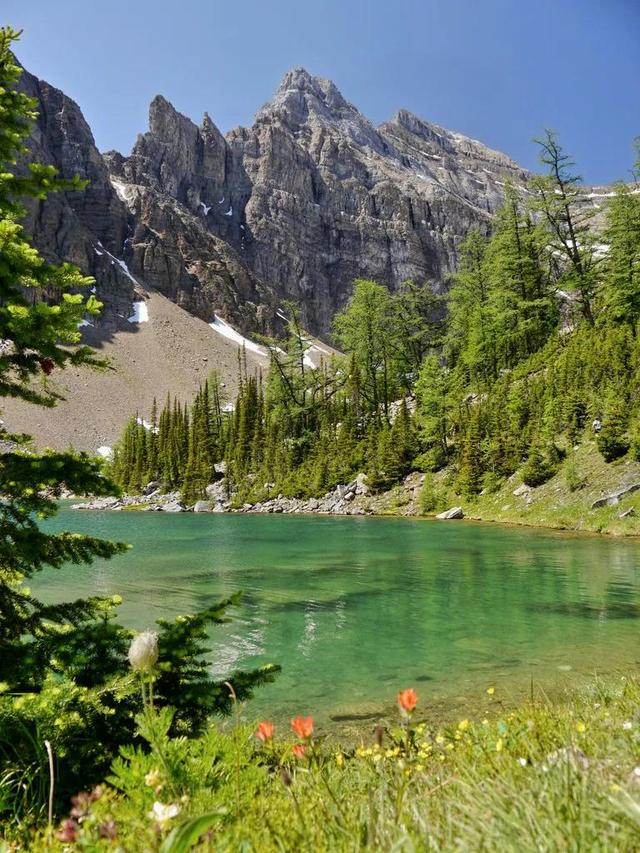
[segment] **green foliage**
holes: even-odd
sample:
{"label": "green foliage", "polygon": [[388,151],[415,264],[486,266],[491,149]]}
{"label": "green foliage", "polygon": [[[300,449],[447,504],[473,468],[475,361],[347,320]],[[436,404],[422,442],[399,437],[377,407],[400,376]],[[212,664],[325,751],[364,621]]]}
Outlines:
{"label": "green foliage", "polygon": [[[640,806],[634,772],[637,761],[634,717],[640,696],[637,680],[617,678],[615,684],[596,682],[556,703],[543,694],[512,710],[498,693],[480,703],[477,720],[456,719],[439,726],[418,706],[416,722],[391,723],[375,737],[364,732],[360,746],[313,743],[301,761],[292,759],[291,743],[276,730],[274,741],[261,747],[247,727],[224,732],[210,728],[196,741],[168,737],[170,720],[162,716],[139,721],[149,748],[127,748],[117,761],[108,784],[97,791],[75,799],[73,824],[77,849],[106,849],[115,843],[123,850],[170,849],[170,841],[201,832],[201,849],[278,851],[432,849],[549,850],[571,849],[634,850],[637,845]],[[62,850],[65,842],[40,835],[32,840],[31,849]]]}
{"label": "green foliage", "polygon": [[611,462],[625,455],[629,451],[630,443],[627,433],[628,415],[624,403],[618,399],[610,399],[602,424],[602,427],[596,438],[597,446],[605,461]]}

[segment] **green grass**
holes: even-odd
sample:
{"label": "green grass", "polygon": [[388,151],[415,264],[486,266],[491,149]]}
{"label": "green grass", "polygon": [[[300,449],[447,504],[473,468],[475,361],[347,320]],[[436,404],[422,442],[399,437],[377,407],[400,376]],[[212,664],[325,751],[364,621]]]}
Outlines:
{"label": "green grass", "polygon": [[[582,692],[552,703],[543,695],[514,710],[504,709],[499,693],[486,697],[491,710],[484,719],[456,721],[442,728],[431,727],[424,700],[417,708],[426,719],[410,726],[398,725],[384,732],[380,745],[372,732],[363,733],[361,745],[344,749],[314,741],[301,761],[293,758],[288,733],[277,731],[272,745],[262,745],[247,728],[231,723],[213,727],[198,741],[169,740],[155,733],[150,751],[128,749],[95,801],[81,806],[74,849],[135,851],[184,848],[161,846],[171,831],[204,814],[198,850],[295,851],[419,850],[574,851],[638,850],[640,839],[640,682],[624,677],[615,683],[594,682]],[[54,839],[49,847],[45,832],[33,840],[32,850],[63,849],[65,843]],[[176,806],[180,813],[162,820],[162,807]]]}

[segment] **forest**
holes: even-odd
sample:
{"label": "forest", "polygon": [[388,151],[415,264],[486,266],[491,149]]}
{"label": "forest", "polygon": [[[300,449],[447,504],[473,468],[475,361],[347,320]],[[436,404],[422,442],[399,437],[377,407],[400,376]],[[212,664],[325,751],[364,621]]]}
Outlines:
{"label": "forest", "polygon": [[[407,281],[397,293],[369,279],[356,281],[348,305],[335,317],[333,339],[343,354],[327,359],[318,370],[309,367],[304,355],[308,344],[294,303],[282,306],[288,319],[285,336],[261,341],[269,348],[270,364],[267,374],[248,374],[244,358],[239,354],[239,396],[233,405],[225,405],[214,373],[190,406],[173,398],[131,417],[115,450],[110,473],[123,488],[134,494],[152,480],[181,491],[187,503],[204,497],[204,488],[224,471],[227,490],[237,503],[258,501],[279,494],[291,497],[315,497],[364,471],[373,492],[388,488],[414,470],[430,473],[447,468],[456,493],[466,498],[492,491],[517,470],[532,488],[546,481],[596,420],[598,449],[607,462],[629,453],[640,459],[638,411],[638,325],[640,307],[640,153],[631,180],[597,193],[585,188],[573,162],[551,131],[537,141],[543,173],[533,176],[525,187],[505,186],[505,201],[490,233],[471,232],[460,245],[458,271],[451,275],[447,293],[435,294],[430,284]],[[423,505],[430,509],[428,476]]]}

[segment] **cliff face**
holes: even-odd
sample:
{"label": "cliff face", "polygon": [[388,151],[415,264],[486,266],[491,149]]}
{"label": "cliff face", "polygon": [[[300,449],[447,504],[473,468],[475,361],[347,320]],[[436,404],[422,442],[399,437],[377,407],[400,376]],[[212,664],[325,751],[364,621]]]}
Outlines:
{"label": "cliff face", "polygon": [[31,206],[27,225],[40,249],[53,260],[70,260],[97,278],[98,295],[108,305],[100,325],[106,330],[122,327],[136,292],[152,287],[207,323],[217,312],[244,332],[272,332],[278,322],[276,311],[281,298],[293,298],[301,305],[305,325],[316,334],[329,334],[333,315],[347,302],[355,277],[375,278],[394,290],[406,279],[428,280],[439,290],[455,267],[459,241],[474,227],[486,230],[501,200],[506,179],[522,188],[527,176],[513,161],[475,141],[426,122],[401,109],[392,120],[375,128],[330,82],[313,77],[302,69],[293,69],[285,77],[273,100],[259,111],[251,128],[237,128],[223,137],[207,114],[199,127],[159,95],[150,105],[149,130],[139,137],[129,157],[113,151],[101,156],[77,105],[58,90],[25,73],[22,86],[39,100],[40,116],[30,144],[36,158],[55,164],[66,177],[76,173],[92,182],[85,193],[61,194]]}
{"label": "cliff face", "polygon": [[259,111],[251,127],[234,129],[224,137],[206,114],[200,128],[176,111],[164,98],[156,97],[150,107],[149,131],[139,137],[129,157],[111,153],[106,156],[114,181],[137,223],[130,247],[132,271],[202,316],[209,309],[218,286],[196,274],[197,284],[189,278],[193,263],[184,265],[181,280],[175,269],[164,271],[155,256],[154,234],[171,232],[174,243],[179,229],[167,212],[172,209],[182,220],[189,214],[192,229],[216,236],[254,276],[251,286],[234,275],[240,300],[295,298],[302,307],[305,323],[314,332],[327,334],[334,313],[346,303],[355,277],[371,277],[395,288],[407,278],[432,281],[435,288],[442,288],[447,274],[456,267],[456,247],[472,226],[485,230],[502,199],[505,179],[523,185],[527,174],[504,155],[467,138],[422,121],[404,110],[377,129],[348,102],[331,82],[312,77],[301,68],[287,73],[273,100]]}

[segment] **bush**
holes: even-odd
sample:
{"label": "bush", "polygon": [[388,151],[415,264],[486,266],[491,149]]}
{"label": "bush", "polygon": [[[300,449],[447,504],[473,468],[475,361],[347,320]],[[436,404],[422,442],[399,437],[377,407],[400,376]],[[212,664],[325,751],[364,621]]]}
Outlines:
{"label": "bush", "polygon": [[600,431],[597,436],[596,441],[598,449],[607,463],[624,456],[628,452],[630,444],[626,431],[627,420],[622,412],[621,407],[615,406],[605,418]]}
{"label": "bush", "polygon": [[526,485],[534,488],[545,483],[554,475],[556,469],[545,454],[539,447],[535,446],[531,448],[528,459],[521,471],[521,476],[523,481]]}

